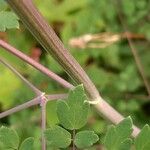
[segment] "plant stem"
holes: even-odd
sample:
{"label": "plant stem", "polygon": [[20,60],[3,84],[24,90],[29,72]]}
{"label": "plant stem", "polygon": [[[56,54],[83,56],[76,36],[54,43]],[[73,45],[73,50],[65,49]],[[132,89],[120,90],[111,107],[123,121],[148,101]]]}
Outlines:
{"label": "plant stem", "polygon": [[46,95],[47,100],[50,101],[48,100],[53,100],[57,98],[58,99],[66,99],[68,96],[68,94],[52,94],[50,95]]}
{"label": "plant stem", "polygon": [[[103,118],[104,118],[109,121],[113,122],[114,124],[118,124],[120,121],[124,119],[122,115],[120,114],[113,108],[104,100],[103,99],[96,105],[94,106],[96,107],[99,114],[103,116]],[[133,129],[132,136],[135,137],[139,134],[140,130],[141,129],[137,128],[134,124],[133,127]]]}
{"label": "plant stem", "polygon": [[42,94],[42,92],[38,89],[31,83],[26,79],[13,67],[3,59],[0,57],[0,62],[6,66],[7,67],[21,79],[34,93],[38,96]]}
{"label": "plant stem", "polygon": [[[37,105],[41,103],[41,96],[39,96],[23,104],[17,106],[4,112],[0,113],[0,119],[12,114],[25,109],[35,105]],[[48,101],[60,99],[61,98],[62,99],[66,98],[66,95],[68,94],[55,94],[51,95],[44,96],[48,98],[47,99]]]}
{"label": "plant stem", "polygon": [[35,61],[28,56],[23,53],[12,46],[4,41],[0,39],[0,46],[7,50],[9,52],[18,57],[22,60],[26,62],[34,67],[41,72],[54,80],[62,85],[63,87],[68,88],[73,88],[73,85],[63,79],[56,74],[51,71],[39,63]]}
{"label": "plant stem", "polygon": [[41,99],[41,121],[42,135],[41,134],[42,138],[42,150],[46,150],[46,141],[44,136],[44,132],[46,128],[46,102],[47,100],[45,96],[42,96]]}
{"label": "plant stem", "polygon": [[14,10],[21,19],[21,21],[25,24],[28,29],[35,37],[47,52],[49,52],[57,61],[64,69],[74,81],[78,84],[84,83],[85,88],[89,95],[91,99],[96,99],[99,95],[99,93],[96,88],[87,75],[82,68],[74,58],[64,46],[63,44],[57,36],[55,32],[54,31],[44,19],[40,13],[38,11],[34,5],[31,0],[6,0],[8,3]]}
{"label": "plant stem", "polygon": [[34,98],[34,99],[27,102],[23,104],[17,106],[4,112],[0,113],[0,119],[7,116],[17,112],[25,109],[38,104],[40,103],[40,101],[39,97],[38,97]]}
{"label": "plant stem", "polygon": [[134,57],[135,62],[140,75],[141,75],[141,77],[143,80],[145,87],[146,90],[149,96],[150,96],[150,86],[147,78],[145,73],[144,68],[139,57],[137,50],[134,46],[131,39],[128,38],[128,34],[126,34],[126,35],[130,48],[132,52],[133,57]]}
{"label": "plant stem", "polygon": [[[103,100],[98,91],[92,82],[82,68],[74,58],[64,46],[53,30],[44,19],[33,4],[31,0],[6,0],[11,7],[17,14],[28,29],[35,37],[43,47],[47,51],[51,54],[71,77],[79,84],[83,83],[84,86],[91,100],[99,100],[99,103],[95,106],[99,112],[101,114],[105,117],[104,118],[109,120],[116,124],[120,122],[123,118],[123,116],[121,115],[115,110],[106,102]],[[135,136],[139,133],[139,129],[134,127],[133,137],[134,136]]]}
{"label": "plant stem", "polygon": [[75,139],[75,135],[76,133],[74,128],[73,133],[73,137],[72,135],[73,139],[72,137],[73,141],[73,146],[72,150],[76,150],[74,141]]}

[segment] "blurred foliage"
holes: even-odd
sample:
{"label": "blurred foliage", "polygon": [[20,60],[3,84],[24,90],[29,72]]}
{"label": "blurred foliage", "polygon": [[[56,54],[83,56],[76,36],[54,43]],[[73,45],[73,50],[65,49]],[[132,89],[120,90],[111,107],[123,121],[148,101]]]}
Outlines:
{"label": "blurred foliage", "polygon": [[[147,94],[143,81],[137,69],[132,53],[128,44],[127,40],[123,39],[120,41],[105,48],[99,48],[95,49],[93,48],[79,49],[70,47],[68,43],[71,38],[80,36],[88,33],[95,34],[104,32],[119,33],[124,33],[124,29],[119,19],[118,13],[121,15],[130,32],[144,36],[144,39],[133,39],[133,43],[137,49],[145,71],[147,78],[150,79],[150,53],[149,49],[150,43],[150,17],[149,13],[150,9],[150,0],[142,0],[138,1],[134,0],[123,0],[116,3],[112,0],[50,0],[40,1],[42,0],[34,0],[38,8],[62,40],[65,45],[82,66],[95,84],[104,98],[115,108],[125,116],[129,115],[133,118],[133,122],[141,128],[146,123],[150,124],[150,99]],[[65,79],[71,82],[71,80],[58,64],[49,56],[26,29],[20,22],[20,30],[11,29],[5,33],[0,32],[0,38],[5,40],[28,55],[37,60],[44,65],[52,70]],[[33,98],[32,92],[22,84],[18,78],[8,71],[8,69],[0,65],[0,111],[3,111],[16,105]],[[53,93],[61,93],[65,91],[61,86],[22,61],[0,48],[0,56],[7,58],[9,62],[29,80],[40,89],[50,94]],[[2,124],[7,124],[16,127],[19,134],[23,135],[22,140],[26,137],[32,136],[35,137],[40,134],[40,130],[39,126],[40,122],[40,113],[38,107],[33,107],[33,109],[28,109],[8,117],[1,120]],[[87,127],[84,128],[91,128],[103,138],[103,136],[106,130],[106,122],[97,115],[94,108],[90,115]],[[55,102],[49,102],[47,106],[47,123],[49,127],[59,122],[56,114],[56,106]],[[38,48],[41,53],[37,56],[36,54]],[[29,125],[24,125],[25,123]]]}
{"label": "blurred foliage", "polygon": [[1,0],[0,3],[0,31],[4,31],[3,32],[7,30],[5,29],[19,28],[19,21],[18,21],[19,19],[15,14],[14,12],[10,11],[7,10],[7,5],[4,0]]}

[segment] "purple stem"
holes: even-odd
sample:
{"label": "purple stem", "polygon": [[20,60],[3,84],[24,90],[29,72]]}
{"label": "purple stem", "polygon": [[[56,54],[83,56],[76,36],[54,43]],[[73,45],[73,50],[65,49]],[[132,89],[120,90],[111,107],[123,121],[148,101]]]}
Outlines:
{"label": "purple stem", "polygon": [[[12,114],[22,110],[38,104],[41,104],[41,96],[39,96],[23,104],[17,106],[4,112],[0,113],[0,119]],[[55,94],[51,95],[45,96],[49,102],[50,101],[59,99],[63,99],[67,97],[65,96],[68,94]]]}
{"label": "purple stem", "polygon": [[41,138],[42,136],[42,150],[46,150],[46,141],[44,136],[44,132],[46,128],[46,106],[47,100],[45,96],[42,96],[41,99],[41,125],[42,133]]}
{"label": "purple stem", "polygon": [[65,80],[63,79],[59,76],[48,69],[39,63],[35,61],[28,56],[23,53],[12,46],[4,41],[0,39],[0,46],[7,50],[9,52],[18,57],[22,60],[33,66],[35,68],[46,75],[62,85],[63,87],[67,88],[71,89],[69,88],[74,88],[74,86]]}
{"label": "purple stem", "polygon": [[[66,99],[68,96],[68,94],[57,94],[57,99]],[[46,97],[49,101],[49,98],[51,100],[56,99],[56,95],[46,95]]]}
{"label": "purple stem", "polygon": [[37,96],[42,94],[42,92],[38,89],[31,83],[26,79],[12,66],[8,63],[2,58],[0,56],[0,62],[10,69],[10,70],[15,74],[28,86]]}
{"label": "purple stem", "polygon": [[39,97],[37,97],[23,104],[17,106],[4,112],[0,113],[0,119],[12,114],[25,109],[38,104],[40,103],[40,101]]}

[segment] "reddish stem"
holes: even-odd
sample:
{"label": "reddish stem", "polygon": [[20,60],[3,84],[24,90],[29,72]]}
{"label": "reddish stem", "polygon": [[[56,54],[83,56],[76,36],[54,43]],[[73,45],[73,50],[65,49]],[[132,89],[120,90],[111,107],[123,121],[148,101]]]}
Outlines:
{"label": "reddish stem", "polygon": [[[41,96],[39,96],[35,98],[34,99],[27,102],[23,104],[21,104],[15,107],[4,112],[0,113],[0,119],[12,114],[20,111],[35,105],[41,104]],[[50,101],[60,99],[65,99],[67,94],[54,94],[46,96],[49,102]]]}
{"label": "reddish stem", "polygon": [[74,87],[74,86],[60,77],[56,74],[51,71],[39,63],[32,59],[28,56],[23,53],[12,46],[4,41],[0,39],[0,46],[7,50],[9,52],[18,57],[22,60],[33,66],[35,68],[41,72],[54,80],[62,85],[63,87],[68,88],[69,88],[69,89]]}
{"label": "reddish stem", "polygon": [[0,56],[0,62],[10,69],[14,74],[15,74],[28,86],[37,96],[42,94],[42,92],[31,83],[26,79],[12,66],[8,63],[2,58]]}

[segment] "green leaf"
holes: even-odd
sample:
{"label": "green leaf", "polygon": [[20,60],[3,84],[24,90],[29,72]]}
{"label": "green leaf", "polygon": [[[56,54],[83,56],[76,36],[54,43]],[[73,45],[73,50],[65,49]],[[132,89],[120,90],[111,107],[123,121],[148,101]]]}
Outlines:
{"label": "green leaf", "polygon": [[9,148],[16,149],[17,149],[19,145],[19,139],[18,135],[15,130],[5,127],[2,126],[0,129],[0,142],[3,146],[5,149],[11,149]]}
{"label": "green leaf", "polygon": [[0,31],[6,31],[6,29],[17,28],[19,28],[19,25],[18,18],[13,12],[7,11],[1,11],[0,14]]}
{"label": "green leaf", "polygon": [[[132,121],[130,117],[127,118],[122,121],[117,125],[115,126],[111,125],[107,132],[105,137],[104,144],[107,149],[108,150],[121,150],[126,148],[126,150],[127,150],[130,149],[131,141],[128,137],[131,135],[132,131]],[[128,149],[127,148],[126,146],[128,145]]]}
{"label": "green leaf", "polygon": [[34,138],[30,137],[26,139],[22,142],[20,147],[19,150],[33,150]]}
{"label": "green leaf", "polygon": [[[116,85],[118,89],[118,90],[122,92],[123,91],[130,91],[132,92],[136,90],[141,86],[141,82],[139,77],[138,76],[138,72],[137,74],[136,68],[135,66],[131,64],[132,65],[129,65],[125,68],[124,69],[119,76],[119,83],[118,81]],[[135,83],[133,84],[131,84],[131,83],[132,80],[132,83]]]}
{"label": "green leaf", "polygon": [[57,101],[49,101],[46,106],[47,110],[46,108],[47,116],[47,124],[50,126],[58,124],[59,122],[57,115],[57,110],[56,112],[57,108]]}
{"label": "green leaf", "polygon": [[127,139],[123,142],[121,143],[118,149],[121,150],[130,150],[131,149],[132,141],[129,137],[128,139]]}
{"label": "green leaf", "polygon": [[73,130],[74,129],[78,129],[82,127],[86,124],[89,110],[89,103],[85,102],[87,101],[87,98],[85,94],[84,93],[84,89],[82,85],[80,85],[75,88],[75,89],[70,91],[69,94],[68,99],[66,101],[62,100],[58,101],[57,106],[57,112],[58,118],[61,124],[62,125],[67,129]]}
{"label": "green leaf", "polygon": [[135,140],[135,144],[136,150],[149,150],[150,148],[150,129],[149,125],[145,125]]}
{"label": "green leaf", "polygon": [[66,130],[59,126],[54,126],[48,129],[44,132],[46,139],[49,143],[51,146],[58,148],[64,148],[68,147],[71,143],[71,134]]}
{"label": "green leaf", "polygon": [[91,146],[99,140],[99,137],[93,132],[95,131],[82,131],[78,133],[77,133],[75,137],[75,145],[79,148],[86,148]]}

